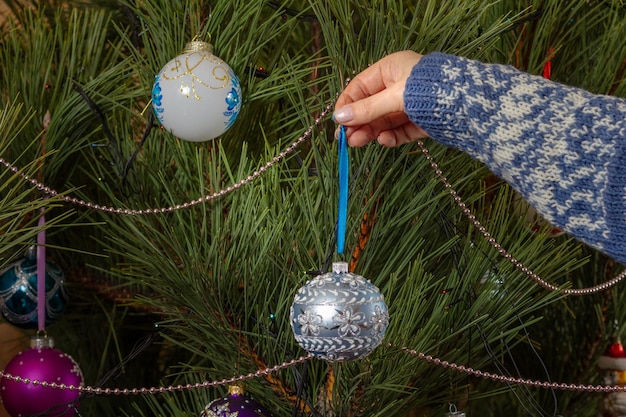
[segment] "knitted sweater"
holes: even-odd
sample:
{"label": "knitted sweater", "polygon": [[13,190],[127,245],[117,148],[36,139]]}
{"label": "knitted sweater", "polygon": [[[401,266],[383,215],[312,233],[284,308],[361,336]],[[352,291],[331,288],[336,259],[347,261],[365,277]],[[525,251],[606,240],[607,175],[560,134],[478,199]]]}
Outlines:
{"label": "knitted sweater", "polygon": [[622,263],[626,263],[626,100],[614,97],[596,95],[519,71],[509,66],[489,64],[434,52],[422,58],[414,68],[407,82],[404,94],[405,111],[412,121],[440,143],[457,148],[480,160],[495,173],[517,189],[546,220]]}

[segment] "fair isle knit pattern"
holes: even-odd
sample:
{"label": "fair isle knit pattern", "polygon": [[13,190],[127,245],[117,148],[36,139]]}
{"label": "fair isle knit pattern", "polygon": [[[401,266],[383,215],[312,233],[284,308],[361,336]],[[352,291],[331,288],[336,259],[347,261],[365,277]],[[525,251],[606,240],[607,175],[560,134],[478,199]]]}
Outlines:
{"label": "fair isle knit pattern", "polygon": [[414,68],[405,88],[404,99],[405,109],[412,121],[423,129],[436,141],[461,150],[476,158],[519,191],[546,220],[622,263],[626,263],[626,100],[614,97],[597,95],[522,72],[510,66],[488,64],[439,53],[424,56]]}

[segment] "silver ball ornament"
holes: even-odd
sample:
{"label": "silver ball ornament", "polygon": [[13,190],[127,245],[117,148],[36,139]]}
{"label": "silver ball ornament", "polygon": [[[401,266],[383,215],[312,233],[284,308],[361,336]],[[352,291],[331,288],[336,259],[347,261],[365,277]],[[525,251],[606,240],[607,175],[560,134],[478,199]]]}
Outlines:
{"label": "silver ball ornament", "polygon": [[318,276],[307,282],[296,294],[290,312],[290,321],[297,343],[308,352],[318,358],[330,361],[344,361],[362,358],[372,352],[383,340],[389,321],[388,310],[383,296],[378,288],[362,276],[348,272],[348,264],[344,262],[333,263],[332,271]]}

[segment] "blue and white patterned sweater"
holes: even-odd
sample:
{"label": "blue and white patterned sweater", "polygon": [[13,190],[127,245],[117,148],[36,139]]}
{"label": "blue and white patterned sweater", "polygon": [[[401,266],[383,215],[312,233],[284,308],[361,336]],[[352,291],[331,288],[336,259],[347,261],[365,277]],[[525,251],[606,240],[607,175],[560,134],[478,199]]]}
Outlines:
{"label": "blue and white patterned sweater", "polygon": [[597,95],[522,72],[510,66],[488,64],[439,53],[424,56],[413,69],[404,92],[405,109],[411,120],[438,142],[461,150],[483,162],[495,173],[517,189],[547,221],[626,265],[626,100],[614,97]]}

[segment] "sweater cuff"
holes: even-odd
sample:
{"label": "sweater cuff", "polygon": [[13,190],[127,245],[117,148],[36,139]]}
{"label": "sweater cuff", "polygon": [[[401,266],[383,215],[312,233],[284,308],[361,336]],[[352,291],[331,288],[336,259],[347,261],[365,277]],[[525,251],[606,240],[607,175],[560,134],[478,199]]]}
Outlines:
{"label": "sweater cuff", "polygon": [[464,77],[468,60],[463,58],[441,53],[432,53],[423,57],[413,69],[406,83],[404,94],[404,104],[405,110],[411,121],[428,133],[430,137],[442,144],[460,149],[474,156],[476,155],[476,147],[468,128],[468,121],[463,108],[463,98],[460,92],[467,89],[467,83]]}

